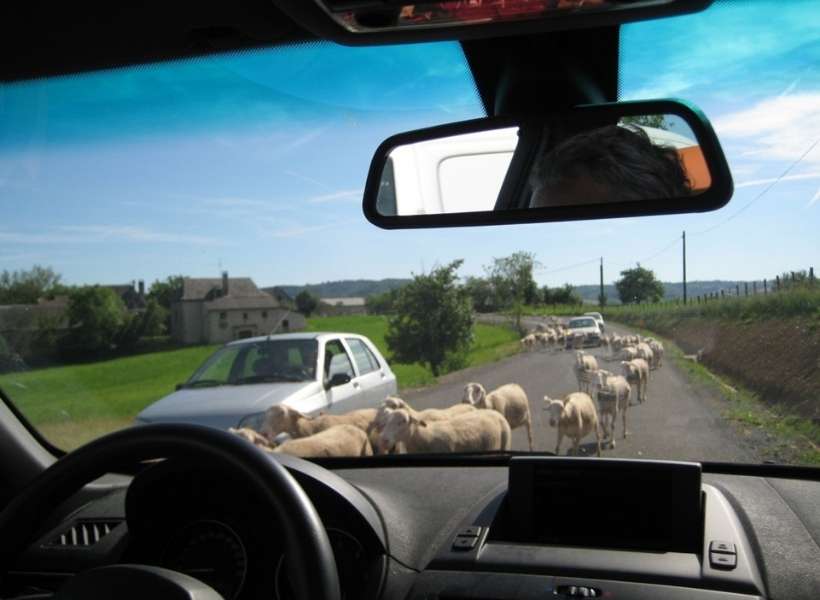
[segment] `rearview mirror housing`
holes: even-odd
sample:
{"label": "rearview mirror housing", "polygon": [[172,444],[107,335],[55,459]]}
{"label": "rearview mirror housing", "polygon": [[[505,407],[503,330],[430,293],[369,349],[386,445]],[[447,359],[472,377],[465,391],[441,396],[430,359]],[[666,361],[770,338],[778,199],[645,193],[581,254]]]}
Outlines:
{"label": "rearview mirror housing", "polygon": [[428,128],[394,135],[383,142],[376,151],[368,174],[363,203],[364,214],[371,223],[385,229],[465,226],[564,221],[701,212],[719,209],[732,198],[733,182],[723,151],[708,119],[696,108],[679,100],[654,100],[579,106],[564,112],[516,117],[492,117]]}
{"label": "rearview mirror housing", "polygon": [[331,388],[347,384],[352,380],[350,376],[346,373],[336,373],[330,379],[326,381],[325,386],[326,389],[331,389]]}

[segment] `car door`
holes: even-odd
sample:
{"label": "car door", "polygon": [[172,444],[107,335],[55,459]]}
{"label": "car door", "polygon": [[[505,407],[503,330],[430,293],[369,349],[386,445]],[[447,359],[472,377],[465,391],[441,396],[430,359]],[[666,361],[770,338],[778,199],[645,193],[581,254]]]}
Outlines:
{"label": "car door", "polygon": [[360,383],[365,397],[370,406],[377,406],[389,395],[395,392],[395,386],[385,367],[378,359],[365,341],[356,337],[346,337],[345,341],[354,360],[358,373],[358,379]]}
{"label": "car door", "polygon": [[324,368],[323,379],[325,385],[337,374],[347,374],[350,378],[349,382],[332,387],[326,387],[327,411],[333,414],[341,414],[353,409],[367,406],[367,402],[363,394],[361,383],[358,379],[353,363],[345,346],[339,338],[326,340],[324,347],[323,370]]}

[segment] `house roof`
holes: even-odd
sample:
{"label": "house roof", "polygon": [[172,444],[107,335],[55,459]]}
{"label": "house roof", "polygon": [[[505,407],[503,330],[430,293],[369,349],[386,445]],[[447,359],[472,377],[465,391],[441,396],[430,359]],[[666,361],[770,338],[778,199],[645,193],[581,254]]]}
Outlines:
{"label": "house roof", "polygon": [[[206,300],[211,292],[216,291],[221,291],[222,287],[222,278],[184,278],[183,283],[183,291],[181,300]],[[263,292],[258,288],[251,278],[245,277],[229,278],[228,293],[227,297],[258,297],[262,296],[272,298],[270,295]]]}
{"label": "house roof", "polygon": [[320,298],[320,302],[334,306],[346,306],[350,307],[359,306],[365,306],[366,302],[364,297],[340,297],[336,298]]}
{"label": "house roof", "polygon": [[287,300],[292,300],[291,296],[282,288],[278,286],[271,286],[262,288],[262,292],[263,291],[275,297],[279,297],[283,298]]}
{"label": "house roof", "polygon": [[58,302],[50,302],[46,304],[32,304],[4,305],[0,306],[0,331],[10,331],[39,330],[42,318],[56,321],[59,327],[65,326],[67,304]]}

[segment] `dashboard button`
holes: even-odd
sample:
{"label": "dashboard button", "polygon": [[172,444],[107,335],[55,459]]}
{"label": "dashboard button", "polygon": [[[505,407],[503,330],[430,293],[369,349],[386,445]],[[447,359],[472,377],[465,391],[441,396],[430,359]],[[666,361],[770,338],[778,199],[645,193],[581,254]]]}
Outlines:
{"label": "dashboard button", "polygon": [[471,550],[475,547],[478,539],[477,537],[457,537],[454,542],[452,546],[454,550],[458,550],[462,551]]}
{"label": "dashboard button", "polygon": [[714,552],[710,552],[710,564],[713,568],[724,569],[735,569],[737,562],[736,554],[731,554]]}
{"label": "dashboard button", "polygon": [[710,542],[710,552],[714,552],[730,554],[735,554],[736,552],[735,546],[732,542],[720,541],[715,540]]}
{"label": "dashboard button", "polygon": [[482,528],[479,526],[472,526],[464,528],[457,535],[461,537],[478,537],[481,533]]}

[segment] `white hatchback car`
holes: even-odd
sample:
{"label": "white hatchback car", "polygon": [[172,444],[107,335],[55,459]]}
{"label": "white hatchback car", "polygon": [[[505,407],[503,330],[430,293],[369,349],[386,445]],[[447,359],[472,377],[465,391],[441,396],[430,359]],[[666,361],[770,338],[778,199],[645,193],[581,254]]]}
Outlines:
{"label": "white hatchback car", "polygon": [[179,385],[176,391],[145,408],[137,417],[137,423],[176,422],[199,424],[225,429],[240,426],[260,428],[265,410],[272,406],[283,403],[307,414],[323,412],[340,414],[357,408],[376,407],[388,396],[397,393],[397,380],[387,362],[370,340],[363,336],[349,333],[326,333],[294,333],[252,338],[231,342],[222,347],[199,368],[186,383]]}
{"label": "white hatchback car", "polygon": [[596,347],[600,346],[602,342],[601,337],[601,330],[597,320],[591,316],[582,316],[570,319],[567,324],[570,336],[577,335],[583,335],[583,345]]}
{"label": "white hatchback car", "polygon": [[603,317],[600,312],[588,312],[583,314],[585,316],[589,316],[594,318],[598,324],[600,330],[602,334],[605,332],[605,325]]}

